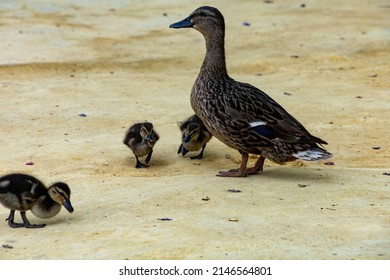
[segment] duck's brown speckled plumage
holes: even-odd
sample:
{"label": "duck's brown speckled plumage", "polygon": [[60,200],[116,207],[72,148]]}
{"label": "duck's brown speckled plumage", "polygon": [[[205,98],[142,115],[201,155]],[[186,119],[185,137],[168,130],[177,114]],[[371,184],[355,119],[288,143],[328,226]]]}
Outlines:
{"label": "duck's brown speckled plumage", "polygon": [[[261,172],[265,157],[280,164],[300,158],[308,161],[330,158],[332,155],[317,144],[328,144],[323,140],[310,134],[299,122],[274,100],[261,90],[249,84],[236,81],[229,76],[226,69],[224,43],[225,26],[223,16],[216,8],[205,6],[197,9],[187,18],[169,27],[176,28],[192,27],[202,33],[206,42],[206,53],[204,61],[191,93],[191,104],[193,109],[203,122],[211,134],[227,145],[239,151],[242,156],[242,162],[239,169],[225,172],[220,172],[219,176],[244,176]],[[247,169],[248,154],[256,154],[260,156],[254,167]]]}

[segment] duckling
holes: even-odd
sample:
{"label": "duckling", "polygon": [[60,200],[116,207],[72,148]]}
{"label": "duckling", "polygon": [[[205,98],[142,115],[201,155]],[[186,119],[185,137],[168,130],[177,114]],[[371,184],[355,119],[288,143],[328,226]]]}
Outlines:
{"label": "duckling", "polygon": [[[48,188],[46,188],[42,182],[36,178],[27,174],[8,174],[0,178],[0,203],[11,211],[7,219],[9,226],[13,228],[25,227],[28,228],[42,228],[47,224],[30,224],[30,223],[26,216],[26,211],[30,210],[36,216],[42,219],[45,219],[53,217],[59,213],[62,205],[71,213],[74,211],[70,201],[70,197],[71,191],[67,184],[60,182],[55,183]],[[14,215],[16,210],[21,212],[20,213],[23,223],[14,223]]]}
{"label": "duckling", "polygon": [[[170,25],[170,28],[193,28],[198,31],[204,36],[206,45],[206,52],[204,60],[191,92],[190,100],[193,109],[213,136],[240,153],[242,160],[239,168],[226,171],[221,171],[216,176],[229,177],[242,177],[263,171],[264,160],[268,159],[279,164],[298,159],[309,161],[321,160],[329,158],[333,155],[318,145],[327,144],[324,140],[310,134],[304,126],[268,95],[261,90],[249,84],[236,81],[228,75],[225,59],[225,49],[224,45],[225,29],[224,17],[217,8],[204,6],[197,9],[183,20]],[[249,169],[247,166],[249,154],[260,155],[254,166]]]}
{"label": "duckling", "polygon": [[182,133],[182,142],[178,150],[178,154],[182,154],[183,156],[189,152],[201,150],[201,152],[196,156],[190,156],[191,159],[203,159],[203,153],[205,149],[207,142],[211,139],[212,135],[211,134],[204,125],[200,118],[196,115],[194,115],[189,118],[180,124],[180,129]]}
{"label": "duckling", "polygon": [[[152,123],[148,122],[142,123],[137,123],[130,127],[127,132],[123,141],[123,143],[131,149],[133,153],[136,158],[136,168],[147,168],[153,152],[153,148],[155,144],[159,139],[159,135],[154,131]],[[148,164],[144,164],[139,161],[139,157],[143,157],[147,155],[145,161]]]}

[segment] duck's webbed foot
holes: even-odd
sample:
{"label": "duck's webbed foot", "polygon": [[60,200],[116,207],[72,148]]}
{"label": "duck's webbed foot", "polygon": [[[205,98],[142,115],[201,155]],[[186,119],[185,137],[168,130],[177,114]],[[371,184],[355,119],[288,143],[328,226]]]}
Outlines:
{"label": "duck's webbed foot", "polygon": [[253,175],[259,172],[263,171],[263,167],[265,159],[264,157],[260,156],[257,160],[254,166],[250,168],[248,168],[248,175]]}
{"label": "duck's webbed foot", "polygon": [[263,170],[263,166],[265,159],[264,157],[260,156],[253,167],[249,168],[246,167],[248,158],[248,155],[242,153],[242,160],[241,165],[239,169],[232,169],[228,171],[220,171],[218,175],[216,176],[225,177],[245,177],[249,175],[253,175]]}
{"label": "duck's webbed foot", "polygon": [[245,177],[249,174],[248,173],[246,168],[244,171],[242,171],[239,169],[232,169],[228,171],[219,171],[219,173],[215,176],[222,177]]}
{"label": "duck's webbed foot", "polygon": [[223,177],[245,177],[249,175],[253,175],[263,170],[263,166],[265,159],[264,157],[260,156],[253,167],[249,168],[247,168],[248,154],[241,152],[242,156],[242,159],[241,164],[239,169],[232,169],[228,171],[220,171],[218,175],[216,176]]}

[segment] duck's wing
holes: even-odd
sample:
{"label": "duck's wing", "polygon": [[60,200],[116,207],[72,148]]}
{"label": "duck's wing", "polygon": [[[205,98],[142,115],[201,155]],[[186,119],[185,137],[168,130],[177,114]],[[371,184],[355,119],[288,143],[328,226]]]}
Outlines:
{"label": "duck's wing", "polygon": [[257,88],[249,84],[245,83],[233,82],[230,88],[228,83],[226,88],[227,94],[223,95],[226,107],[226,111],[229,115],[229,120],[236,129],[246,130],[259,135],[264,139],[271,141],[282,141],[294,143],[314,143],[327,144],[325,141],[310,134],[302,124],[290,114],[280,105],[264,92]]}

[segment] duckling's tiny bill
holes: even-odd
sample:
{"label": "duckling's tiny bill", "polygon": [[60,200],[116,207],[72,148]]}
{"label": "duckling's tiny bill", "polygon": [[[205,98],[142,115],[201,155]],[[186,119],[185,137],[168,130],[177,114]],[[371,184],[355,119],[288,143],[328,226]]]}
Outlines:
{"label": "duckling's tiny bill", "polygon": [[71,200],[67,200],[62,203],[62,204],[65,208],[66,209],[67,209],[69,213],[73,213],[74,211],[74,209],[70,201]]}

